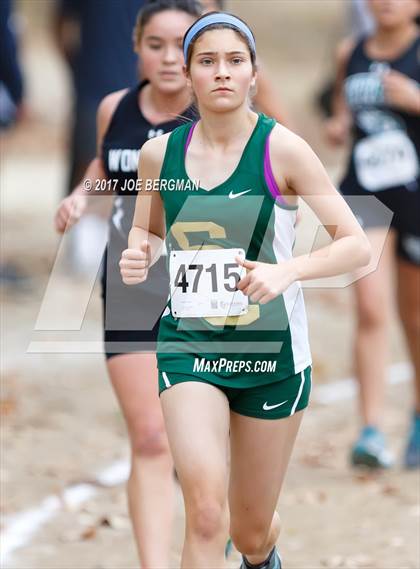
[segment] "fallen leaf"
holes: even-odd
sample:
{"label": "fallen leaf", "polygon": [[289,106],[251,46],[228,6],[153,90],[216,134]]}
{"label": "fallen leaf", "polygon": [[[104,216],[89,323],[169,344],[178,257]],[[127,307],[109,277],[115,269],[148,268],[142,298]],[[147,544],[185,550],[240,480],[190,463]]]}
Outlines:
{"label": "fallen leaf", "polygon": [[17,403],[16,399],[12,398],[4,398],[0,400],[0,416],[5,417],[9,416],[15,412],[17,408]]}
{"label": "fallen leaf", "polygon": [[322,503],[326,502],[328,497],[326,493],[326,492],[321,490],[321,491],[318,492],[318,500],[321,504]]}
{"label": "fallen leaf", "polygon": [[98,524],[96,524],[100,527],[104,527],[111,528],[113,527],[113,525],[108,517],[104,516],[98,520]]}
{"label": "fallen leaf", "polygon": [[367,469],[361,469],[354,474],[354,478],[357,482],[364,483],[370,483],[374,481],[377,481],[378,477],[378,473]]}
{"label": "fallen leaf", "polygon": [[95,526],[89,526],[91,527],[87,527],[80,535],[80,538],[83,540],[90,540],[95,538],[97,534],[97,530]]}
{"label": "fallen leaf", "polygon": [[382,487],[382,492],[384,495],[395,496],[399,494],[400,493],[400,489],[397,487],[390,484],[387,484]]}

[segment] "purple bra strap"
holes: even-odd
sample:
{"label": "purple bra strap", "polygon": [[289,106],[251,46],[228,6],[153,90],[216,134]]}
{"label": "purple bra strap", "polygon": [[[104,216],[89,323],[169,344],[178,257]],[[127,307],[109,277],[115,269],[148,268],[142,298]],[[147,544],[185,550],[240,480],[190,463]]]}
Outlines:
{"label": "purple bra strap", "polygon": [[286,201],[282,195],[274,177],[273,173],[270,159],[269,144],[270,135],[268,135],[266,140],[264,156],[264,175],[266,183],[274,199],[284,205],[288,205]]}
{"label": "purple bra strap", "polygon": [[194,130],[197,125],[197,122],[194,122],[191,127],[188,134],[184,149],[184,155],[185,155],[190,144]]}

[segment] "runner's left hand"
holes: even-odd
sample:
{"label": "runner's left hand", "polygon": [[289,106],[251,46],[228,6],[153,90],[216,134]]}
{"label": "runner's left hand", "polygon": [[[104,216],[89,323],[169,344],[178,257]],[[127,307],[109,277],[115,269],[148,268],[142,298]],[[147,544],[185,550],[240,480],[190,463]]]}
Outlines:
{"label": "runner's left hand", "polygon": [[237,288],[250,298],[254,302],[265,304],[269,302],[285,291],[297,279],[292,265],[286,261],[278,264],[273,264],[247,260],[240,257],[236,257],[236,262],[241,266],[247,269],[247,274],[238,283]]}
{"label": "runner's left hand", "polygon": [[420,113],[420,89],[416,81],[397,71],[392,70],[383,75],[383,80],[382,78],[386,101],[391,105],[404,111],[414,113]]}

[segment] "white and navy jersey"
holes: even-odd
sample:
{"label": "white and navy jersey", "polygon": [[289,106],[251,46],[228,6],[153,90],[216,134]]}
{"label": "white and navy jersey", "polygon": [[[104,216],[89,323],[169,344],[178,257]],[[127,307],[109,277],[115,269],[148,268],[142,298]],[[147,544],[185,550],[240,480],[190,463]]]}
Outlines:
{"label": "white and navy jersey", "polygon": [[103,296],[106,301],[106,326],[108,330],[147,330],[158,320],[163,306],[168,294],[168,276],[166,268],[166,260],[163,256],[151,269],[147,280],[140,285],[129,287],[122,282],[119,267],[119,263],[123,250],[127,248],[128,235],[132,225],[138,189],[136,185],[139,153],[142,146],[147,140],[171,131],[193,117],[192,108],[188,109],[172,120],[156,125],[150,123],[141,111],[139,104],[139,91],[148,83],[145,81],[125,94],[121,99],[112,117],[103,141],[102,150],[102,158],[107,178],[116,193],[109,223],[108,242],[102,277]]}
{"label": "white and navy jersey", "polygon": [[379,192],[391,188],[406,187],[412,191],[418,189],[420,145],[420,119],[418,115],[408,113],[391,105],[386,101],[382,77],[390,70],[398,71],[418,85],[420,81],[420,36],[418,36],[404,53],[392,60],[375,60],[370,58],[366,52],[366,37],[359,42],[351,55],[347,65],[344,86],[345,97],[353,118],[353,144],[346,179],[342,189],[348,194],[360,190],[370,192]]}
{"label": "white and navy jersey", "polygon": [[191,120],[194,115],[193,110],[190,108],[172,120],[155,125],[150,123],[142,113],[139,104],[139,91],[148,83],[145,81],[125,94],[119,103],[112,117],[110,124],[104,137],[102,148],[102,159],[108,180],[117,182],[115,190],[117,195],[111,217],[111,234],[115,233],[126,240],[132,223],[137,192],[136,186],[138,163],[140,149],[147,140],[172,131],[184,122]]}

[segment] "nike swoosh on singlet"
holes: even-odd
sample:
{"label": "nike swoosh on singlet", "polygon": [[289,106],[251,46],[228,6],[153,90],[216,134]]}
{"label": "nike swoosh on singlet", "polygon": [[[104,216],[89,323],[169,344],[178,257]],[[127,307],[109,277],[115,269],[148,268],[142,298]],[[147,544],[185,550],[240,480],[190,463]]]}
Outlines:
{"label": "nike swoosh on singlet", "polygon": [[285,404],[289,400],[287,400],[283,402],[275,405],[268,405],[268,402],[265,402],[263,406],[263,410],[264,410],[268,411],[281,406]]}
{"label": "nike swoosh on singlet", "polygon": [[253,190],[251,189],[247,189],[249,190],[243,191],[241,192],[236,194],[231,191],[230,192],[228,197],[230,198],[228,199],[234,199],[243,195]]}

